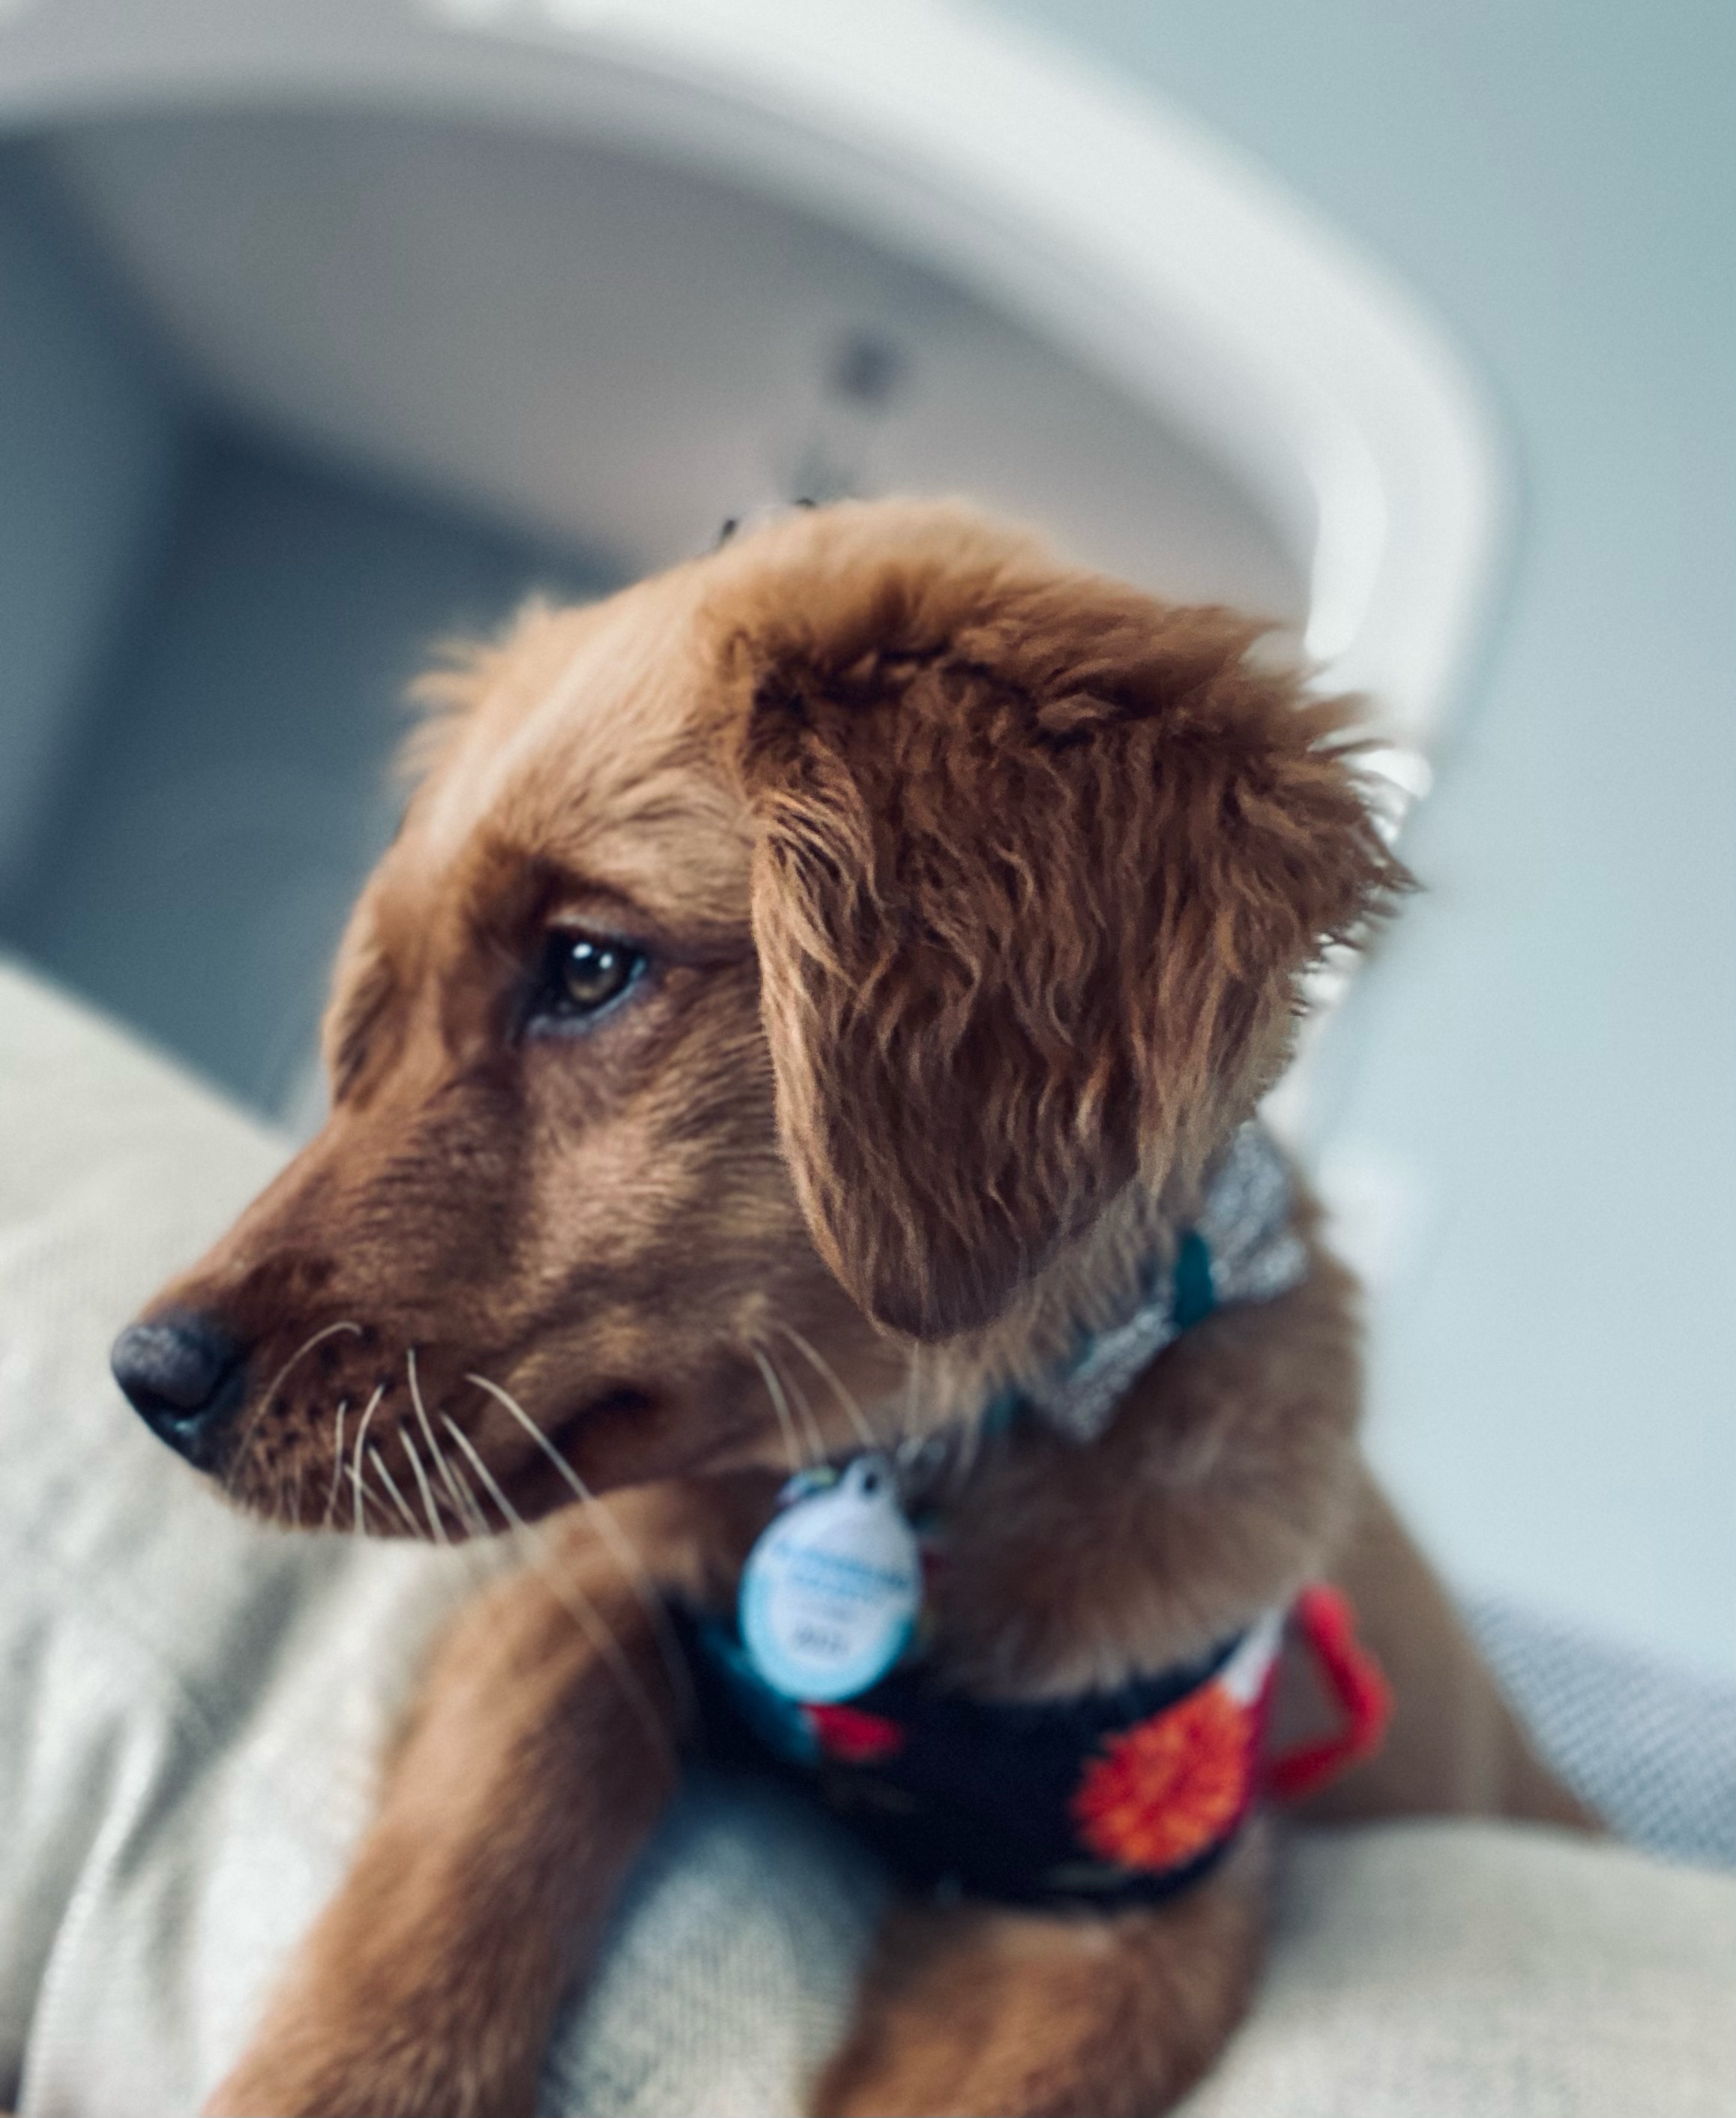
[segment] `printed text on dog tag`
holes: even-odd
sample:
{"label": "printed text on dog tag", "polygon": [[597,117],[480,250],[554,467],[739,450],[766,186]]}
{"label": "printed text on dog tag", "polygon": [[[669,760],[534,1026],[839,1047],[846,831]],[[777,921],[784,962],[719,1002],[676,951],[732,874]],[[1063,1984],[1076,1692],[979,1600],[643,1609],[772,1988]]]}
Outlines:
{"label": "printed text on dog tag", "polygon": [[856,1696],[888,1672],[904,1650],[921,1603],[922,1575],[916,1538],[900,1507],[891,1468],[884,1457],[872,1453],[853,1461],[834,1485],[794,1500],[764,1529],[748,1556],[741,1580],[738,1611],[742,1644],[760,1676],[774,1690],[793,1700],[829,1704]]}

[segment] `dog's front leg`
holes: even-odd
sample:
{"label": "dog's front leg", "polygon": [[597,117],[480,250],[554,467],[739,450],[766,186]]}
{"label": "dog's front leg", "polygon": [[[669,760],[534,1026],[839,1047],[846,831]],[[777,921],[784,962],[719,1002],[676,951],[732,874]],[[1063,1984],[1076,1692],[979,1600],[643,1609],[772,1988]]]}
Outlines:
{"label": "dog's front leg", "polygon": [[303,1944],[252,2045],[206,2107],[226,2118],[528,2118],[557,2004],[584,1965],[617,1887],[675,1786],[675,1709],[652,1623],[616,1570],[600,1562],[573,1527],[556,1530],[544,1567],[510,1578],[467,1612],[440,1648],[386,1778],[382,1806],[344,1884]]}
{"label": "dog's front leg", "polygon": [[986,1905],[901,1906],[889,1917],[861,1991],[855,2028],[815,2088],[813,2107],[825,2118],[1157,2118],[1212,2065],[1246,2007],[1258,1968],[1266,1912],[1267,1826],[1257,1823],[1217,1873],[1171,1903],[1119,1913],[1039,1914]]}

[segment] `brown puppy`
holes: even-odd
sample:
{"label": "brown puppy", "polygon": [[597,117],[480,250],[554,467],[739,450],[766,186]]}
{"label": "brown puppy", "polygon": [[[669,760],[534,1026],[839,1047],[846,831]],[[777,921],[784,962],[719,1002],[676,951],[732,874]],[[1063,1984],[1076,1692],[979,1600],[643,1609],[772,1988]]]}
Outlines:
{"label": "brown puppy", "polygon": [[[1287,1057],[1300,976],[1328,938],[1352,937],[1406,881],[1369,823],[1331,708],[1249,661],[1258,628],[1222,611],[1175,608],[1054,562],[1031,541],[957,506],[875,504],[799,514],[591,609],[529,612],[506,640],[433,680],[404,828],[364,892],[343,948],[326,1033],[334,1110],[326,1128],[196,1269],[168,1289],[117,1367],[151,1422],[249,1507],[303,1524],[353,1506],[377,1533],[464,1533],[551,1512],[548,1565],[497,1587],[436,1658],[361,1855],[215,2107],[280,2118],[528,2111],[553,2014],[671,1789],[688,1688],[669,1658],[658,1599],[722,1612],[792,1462],[935,1435],[947,1541],[925,1653],[935,1682],[985,1699],[1040,1700],[1107,1690],[1204,1652],[1323,1573],[1348,1578],[1401,1686],[1390,1758],[1343,1784],[1340,1806],[1575,1812],[1531,1760],[1418,1560],[1359,1471],[1354,1291],[1299,1209],[1309,1269],[1287,1293],[1209,1315],[1148,1365],[1088,1444],[1028,1420],[979,1438],[982,1409],[1124,1316],[1149,1261],[1173,1258],[1214,1159]],[[851,2038],[814,2093],[824,2112],[1143,2114],[1165,2106],[1207,2066],[1245,2004],[1259,1950],[1263,1838],[1258,1827],[1189,1891],[1104,1914],[912,1901],[889,1924]],[[570,1501],[579,1487],[612,1493],[635,1563]]]}

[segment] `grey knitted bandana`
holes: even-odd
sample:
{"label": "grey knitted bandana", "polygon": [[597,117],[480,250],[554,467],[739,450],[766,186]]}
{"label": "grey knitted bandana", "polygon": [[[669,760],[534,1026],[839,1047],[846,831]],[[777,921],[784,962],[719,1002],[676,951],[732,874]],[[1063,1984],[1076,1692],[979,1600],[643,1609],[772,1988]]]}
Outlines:
{"label": "grey knitted bandana", "polygon": [[1192,1228],[1183,1232],[1175,1264],[1147,1286],[1139,1306],[1124,1321],[1092,1337],[1065,1368],[1035,1384],[1025,1383],[1018,1394],[1053,1428],[1079,1443],[1092,1441],[1104,1430],[1118,1402],[1139,1372],[1190,1325],[1223,1304],[1270,1300],[1300,1284],[1308,1272],[1307,1247],[1291,1224],[1292,1188],[1285,1161],[1263,1126],[1252,1119],[1238,1129],[1208,1174],[1203,1205]]}

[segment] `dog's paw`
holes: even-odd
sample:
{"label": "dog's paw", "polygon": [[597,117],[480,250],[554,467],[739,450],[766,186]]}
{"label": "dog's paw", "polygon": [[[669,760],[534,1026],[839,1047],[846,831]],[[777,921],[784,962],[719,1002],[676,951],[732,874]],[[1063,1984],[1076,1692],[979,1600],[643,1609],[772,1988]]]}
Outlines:
{"label": "dog's paw", "polygon": [[830,2064],[817,2088],[812,2106],[815,2118],[1096,2118],[1097,2109],[1085,2083],[1064,2068],[1030,2067],[1018,2053],[937,2042],[892,2050],[877,2041],[878,2049],[866,2044],[848,2046]]}
{"label": "dog's paw", "polygon": [[862,2042],[848,2044],[824,2071],[810,2104],[813,2118],[1160,2118],[1197,2076],[1198,2065],[1167,2064],[1144,2040],[1120,2036],[1109,2026],[1088,2050],[1060,2037],[1018,2033],[1004,2026],[977,2040],[963,2025],[914,2042]]}

